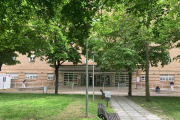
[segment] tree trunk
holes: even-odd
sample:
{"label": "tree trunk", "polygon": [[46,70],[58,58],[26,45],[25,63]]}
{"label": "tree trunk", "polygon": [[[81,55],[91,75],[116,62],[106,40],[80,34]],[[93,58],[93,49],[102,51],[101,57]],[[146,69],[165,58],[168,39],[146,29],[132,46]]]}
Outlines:
{"label": "tree trunk", "polygon": [[132,96],[132,73],[128,73],[129,75],[129,89],[128,96]]}
{"label": "tree trunk", "polygon": [[148,102],[151,101],[150,97],[149,84],[149,45],[146,45],[146,99]]}
{"label": "tree trunk", "polygon": [[2,63],[1,61],[0,64],[0,70],[1,72]]}
{"label": "tree trunk", "polygon": [[55,94],[58,94],[58,72],[59,66],[59,62],[58,60],[56,64],[56,62],[54,63],[55,69],[55,74],[56,78],[55,85]]}

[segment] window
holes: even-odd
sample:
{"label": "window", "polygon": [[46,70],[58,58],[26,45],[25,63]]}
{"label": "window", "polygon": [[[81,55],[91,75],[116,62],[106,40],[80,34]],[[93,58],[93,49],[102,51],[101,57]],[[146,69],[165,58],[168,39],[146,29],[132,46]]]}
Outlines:
{"label": "window", "polygon": [[119,81],[121,83],[126,83],[127,86],[129,83],[129,77],[127,73],[119,73],[121,74],[117,73],[115,75],[115,86],[118,86]]}
{"label": "window", "polygon": [[83,64],[86,64],[86,61],[83,61]]}
{"label": "window", "polygon": [[48,62],[52,61],[52,59],[48,59]]}
{"label": "window", "polygon": [[6,77],[3,77],[3,82],[6,82]]}
{"label": "window", "polygon": [[18,74],[14,73],[11,74],[10,72],[11,78],[12,79],[18,79]]}
{"label": "window", "polygon": [[169,53],[166,57],[166,60],[169,64],[171,62],[171,58]]}
{"label": "window", "polygon": [[78,86],[78,73],[64,73],[64,85],[70,86],[74,83],[75,86]]}
{"label": "window", "polygon": [[47,79],[49,80],[53,80],[53,74],[47,74]]}
{"label": "window", "polygon": [[146,75],[142,75],[141,78],[142,81],[146,81]]}
{"label": "window", "polygon": [[91,62],[93,62],[93,59],[90,59]]}
{"label": "window", "polygon": [[12,57],[13,60],[16,60],[16,57]]}
{"label": "window", "polygon": [[25,74],[25,79],[37,79],[37,74]]}
{"label": "window", "polygon": [[35,62],[35,55],[33,53],[29,59],[29,62]]}
{"label": "window", "polygon": [[174,75],[160,75],[160,81],[174,81]]}

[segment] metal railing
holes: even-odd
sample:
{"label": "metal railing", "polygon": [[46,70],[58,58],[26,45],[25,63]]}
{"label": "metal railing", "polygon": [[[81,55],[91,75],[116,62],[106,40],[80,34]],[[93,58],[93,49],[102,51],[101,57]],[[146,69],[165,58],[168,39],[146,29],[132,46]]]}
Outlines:
{"label": "metal railing", "polygon": [[[37,87],[50,86],[54,86],[55,85],[55,81],[39,81],[35,82],[25,82],[25,87]],[[11,88],[21,88],[22,86],[22,82],[11,82]]]}
{"label": "metal railing", "polygon": [[[154,88],[154,89],[158,86],[163,89],[164,88],[171,88],[170,85],[170,84],[154,83],[149,83],[149,88]],[[145,88],[146,84],[145,82],[136,82],[136,88],[140,88],[139,87],[141,88]],[[180,90],[180,85],[176,85],[175,83],[174,87],[175,89]]]}
{"label": "metal railing", "polygon": [[[35,82],[26,82],[25,87],[40,87],[49,86],[53,86],[54,88],[55,84],[55,81],[37,81]],[[171,88],[170,85],[170,84],[154,83],[149,83],[149,88],[154,89],[158,86],[162,89],[165,88]],[[22,82],[10,82],[12,83],[8,83],[10,84],[10,88],[22,88]],[[67,87],[71,87],[72,92],[73,91],[75,86],[75,84],[73,81],[70,85],[66,86],[62,83],[64,82],[59,82],[59,86]],[[146,84],[145,86],[145,82],[136,82],[135,85],[136,83],[136,88],[145,88]],[[8,84],[6,83],[2,83],[4,82],[0,83],[0,89],[4,89],[5,88],[5,84]],[[176,85],[175,83],[174,88],[176,90],[180,90],[180,85]],[[105,85],[103,81],[103,92],[104,90]],[[118,92],[119,90],[120,85],[118,83]],[[77,85],[76,87],[78,87]]]}

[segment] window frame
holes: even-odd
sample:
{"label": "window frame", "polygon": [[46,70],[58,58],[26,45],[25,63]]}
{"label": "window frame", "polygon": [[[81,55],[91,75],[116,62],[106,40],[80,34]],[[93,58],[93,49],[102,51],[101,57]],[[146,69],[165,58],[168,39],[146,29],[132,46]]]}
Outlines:
{"label": "window frame", "polygon": [[13,60],[16,61],[16,57],[12,57]]}
{"label": "window frame", "polygon": [[[53,80],[54,76],[54,74],[52,73],[48,73],[47,76],[47,80],[52,80]],[[50,78],[51,79],[49,79],[49,78]]]}
{"label": "window frame", "polygon": [[166,74],[161,74],[160,77],[160,81],[175,81],[175,75],[171,74],[172,75]]}
{"label": "window frame", "polygon": [[3,77],[3,82],[6,82],[6,77]]}
{"label": "window frame", "polygon": [[122,73],[120,74],[116,73],[115,76],[115,84],[114,82],[115,86],[119,86],[118,85],[119,82],[123,82],[127,83],[128,82],[129,84],[129,78],[128,73]]}
{"label": "window frame", "polygon": [[76,72],[66,72],[68,73],[64,73],[63,76],[63,85],[66,86],[71,86],[72,84],[73,82],[74,84],[74,86],[78,86],[78,81],[79,77],[78,79],[78,73]]}
{"label": "window frame", "polygon": [[146,76],[147,75],[143,74],[141,76],[141,81],[146,81]]}
{"label": "window frame", "polygon": [[25,79],[31,79],[36,80],[37,78],[37,73],[25,73]]}
{"label": "window frame", "polygon": [[91,60],[92,64],[93,62],[93,57]]}
{"label": "window frame", "polygon": [[35,55],[33,53],[29,58],[29,62],[35,62]]}
{"label": "window frame", "polygon": [[52,59],[48,59],[48,62],[52,61]]}
{"label": "window frame", "polygon": [[18,73],[7,73],[11,75],[11,79],[18,79],[19,76]]}

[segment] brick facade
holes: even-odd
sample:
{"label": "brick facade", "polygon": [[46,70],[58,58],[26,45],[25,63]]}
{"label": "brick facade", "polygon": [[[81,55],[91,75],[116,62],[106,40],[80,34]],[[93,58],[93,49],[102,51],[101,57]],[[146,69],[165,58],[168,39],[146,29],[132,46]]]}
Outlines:
{"label": "brick facade", "polygon": [[[18,79],[12,79],[12,82],[22,82],[25,78],[25,74],[33,74],[33,73],[37,74],[37,79],[27,79],[26,78],[27,82],[45,81],[55,81],[55,75],[54,75],[53,80],[48,80],[47,78],[47,74],[54,74],[54,69],[55,68],[50,67],[50,64],[47,64],[46,61],[42,61],[38,58],[35,58],[35,62],[29,62],[29,58],[27,56],[19,54],[19,55],[20,56],[15,59],[18,60],[22,63],[12,66],[3,65],[2,67],[2,71],[0,71],[0,74],[18,74]],[[179,61],[172,61],[172,62],[162,68],[160,65],[160,63],[158,67],[150,67],[149,77],[150,83],[163,84],[169,84],[169,81],[160,81],[160,76],[163,75],[173,75],[175,84],[180,84],[180,72],[179,67],[180,69],[180,65]],[[83,68],[77,68],[76,72],[78,76],[77,81],[78,86],[81,86],[84,78],[83,78],[85,74],[85,61],[86,61],[85,57],[82,56],[82,63],[79,63],[78,66],[83,66],[81,67]],[[132,82],[132,86],[135,87],[136,85],[136,78],[138,77],[140,78],[140,82],[144,82],[146,81],[142,81],[142,77],[140,77],[146,73],[139,70],[137,70],[132,74],[133,78],[132,76],[133,81]],[[58,81],[60,85],[63,85],[64,83],[64,73],[67,72],[68,74],[68,70],[71,72],[73,72],[71,68],[69,70],[67,67],[65,71],[61,70],[59,70],[59,79]],[[109,76],[111,86],[115,86],[115,72],[106,72],[105,74]],[[170,56],[172,59],[177,56],[180,51],[178,48],[173,48],[175,49],[170,50]],[[71,62],[66,61],[63,65],[64,66],[70,66],[76,68],[77,66],[73,66],[73,63]],[[92,75],[92,67],[93,63],[90,59],[88,62],[89,66],[91,66],[89,69],[90,74]],[[99,71],[95,69],[95,74],[97,75],[101,75],[103,74]]]}
{"label": "brick facade", "polygon": [[[177,56],[180,52],[180,49],[178,48],[174,48],[169,51],[170,52],[171,62],[167,65],[166,65],[163,67],[161,67],[160,62],[158,66],[159,67],[150,67],[149,76],[149,83],[152,84],[150,83],[155,83],[161,85],[163,84],[169,86],[170,81],[160,81],[160,76],[163,75],[173,75],[174,77],[174,81],[176,85],[179,85],[180,83],[180,65],[179,60],[173,60],[173,58]],[[147,73],[140,71],[142,70],[138,70],[137,74],[137,78],[138,77],[140,78],[140,82],[144,82],[146,81],[142,81],[142,79],[141,75],[143,75]]]}

